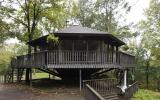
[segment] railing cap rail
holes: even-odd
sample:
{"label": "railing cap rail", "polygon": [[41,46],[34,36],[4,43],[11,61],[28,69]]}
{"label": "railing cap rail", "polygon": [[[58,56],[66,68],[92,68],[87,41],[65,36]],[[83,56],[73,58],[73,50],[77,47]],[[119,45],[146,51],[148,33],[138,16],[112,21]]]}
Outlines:
{"label": "railing cap rail", "polygon": [[88,84],[86,84],[86,87],[93,93],[97,96],[99,100],[106,100],[96,91]]}
{"label": "railing cap rail", "polygon": [[85,82],[96,81],[109,80],[116,80],[117,82],[117,79],[115,78],[105,78],[101,79],[95,79],[87,80],[83,80],[83,82]]}

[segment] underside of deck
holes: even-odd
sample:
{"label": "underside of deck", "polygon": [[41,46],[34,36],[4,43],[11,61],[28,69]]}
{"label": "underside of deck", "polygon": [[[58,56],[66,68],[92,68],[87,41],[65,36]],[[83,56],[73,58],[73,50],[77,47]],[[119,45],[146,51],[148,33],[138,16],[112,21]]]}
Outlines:
{"label": "underside of deck", "polygon": [[62,79],[63,80],[70,81],[74,81],[79,82],[79,74],[80,70],[81,70],[81,76],[82,80],[91,79],[91,74],[92,74],[100,70],[101,69],[59,69],[55,69],[59,74]]}

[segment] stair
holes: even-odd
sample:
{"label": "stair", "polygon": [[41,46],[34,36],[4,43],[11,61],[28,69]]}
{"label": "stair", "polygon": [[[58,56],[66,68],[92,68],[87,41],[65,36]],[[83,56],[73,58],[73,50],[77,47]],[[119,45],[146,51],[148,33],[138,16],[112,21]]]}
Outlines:
{"label": "stair", "polygon": [[118,93],[114,92],[111,93],[102,91],[96,91],[106,100],[120,100],[119,97]]}
{"label": "stair", "polygon": [[[121,92],[122,91],[118,88],[111,85],[104,85],[103,83],[101,88],[101,86],[98,87],[100,87],[99,90],[95,90],[106,100],[121,100],[120,97],[120,95],[119,95]],[[111,90],[107,90],[108,88],[108,86],[110,87],[111,86],[112,88],[112,92]],[[101,85],[101,84],[99,84],[97,85]],[[100,83],[102,83],[101,81]],[[102,86],[103,88],[102,90]]]}
{"label": "stair", "polygon": [[114,93],[116,94],[114,94],[110,93],[112,94],[103,95],[104,99],[107,100],[119,100],[119,98],[118,94]]}
{"label": "stair", "polygon": [[6,71],[4,77],[5,75],[5,83],[9,83],[13,82],[14,69],[15,68],[11,68],[10,65]]}
{"label": "stair", "polygon": [[50,74],[56,76],[60,77],[60,75],[56,72],[52,70],[44,68],[36,68],[39,70]]}

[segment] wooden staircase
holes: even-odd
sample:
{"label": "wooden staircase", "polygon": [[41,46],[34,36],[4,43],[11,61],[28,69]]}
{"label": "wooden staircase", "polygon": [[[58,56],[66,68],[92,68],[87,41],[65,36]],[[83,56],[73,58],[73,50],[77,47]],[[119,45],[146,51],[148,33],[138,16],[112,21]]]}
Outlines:
{"label": "wooden staircase", "polygon": [[45,68],[35,68],[37,69],[44,72],[48,73],[52,75],[60,77],[60,75],[56,72],[53,70],[52,70]]}
{"label": "wooden staircase", "polygon": [[90,100],[88,99],[92,98],[92,100],[130,100],[130,99],[133,95],[138,89],[138,84],[139,83],[135,82],[130,86],[126,89],[126,92],[122,94],[121,89],[117,87],[116,82],[116,80],[111,79],[107,79],[101,80],[103,79],[97,80],[97,79],[95,80],[89,80],[83,81],[84,91],[85,100]]}
{"label": "wooden staircase", "polygon": [[98,92],[105,100],[120,100],[119,95],[118,93],[114,92],[115,93],[110,93]]}

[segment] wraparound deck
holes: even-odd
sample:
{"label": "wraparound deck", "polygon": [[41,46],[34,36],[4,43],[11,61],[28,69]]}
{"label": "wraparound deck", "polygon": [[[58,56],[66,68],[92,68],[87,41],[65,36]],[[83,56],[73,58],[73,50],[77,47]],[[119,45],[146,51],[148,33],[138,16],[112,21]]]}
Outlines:
{"label": "wraparound deck", "polygon": [[13,67],[24,68],[33,68],[31,67],[40,68],[119,68],[134,67],[134,65],[135,57],[131,55],[121,52],[115,52],[111,51],[107,52],[105,51],[101,52],[95,51],[77,51],[57,50],[55,51],[46,51],[29,54],[20,56],[17,56],[15,60],[14,58],[12,61],[12,65]]}

